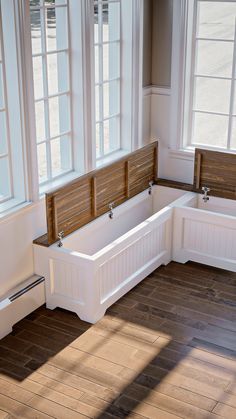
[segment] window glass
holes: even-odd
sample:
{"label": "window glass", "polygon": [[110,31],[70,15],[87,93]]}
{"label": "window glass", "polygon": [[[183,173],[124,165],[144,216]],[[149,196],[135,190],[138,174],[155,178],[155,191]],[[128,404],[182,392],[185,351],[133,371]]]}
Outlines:
{"label": "window glass", "polygon": [[186,94],[186,101],[188,108],[184,115],[191,115],[184,120],[188,127],[186,143],[194,146],[199,144],[207,146],[229,149],[235,149],[236,142],[235,137],[235,120],[234,115],[236,115],[235,77],[236,73],[236,2],[222,1],[207,1],[195,0],[195,6],[196,16],[192,16],[197,25],[193,29],[193,41],[187,55],[187,61],[188,65],[191,70],[189,89],[185,88]]}
{"label": "window glass", "polygon": [[107,1],[105,4],[101,1],[94,1],[94,37],[95,45],[94,49],[95,69],[95,84],[96,144],[96,156],[99,159],[112,152],[120,149],[120,115],[121,111],[120,106],[120,51],[121,47],[120,34],[120,1]]}
{"label": "window glass", "polygon": [[31,35],[33,59],[34,93],[35,103],[36,135],[39,177],[39,184],[47,182],[72,170],[71,148],[72,150],[70,107],[69,53],[68,5],[66,0],[42,0],[29,3],[31,7],[30,13],[31,17]]}

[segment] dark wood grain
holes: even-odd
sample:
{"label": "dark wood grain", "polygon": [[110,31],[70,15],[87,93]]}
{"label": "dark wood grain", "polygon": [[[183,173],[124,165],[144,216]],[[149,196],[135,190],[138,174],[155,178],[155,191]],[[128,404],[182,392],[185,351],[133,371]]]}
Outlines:
{"label": "dark wood grain", "polygon": [[149,182],[157,180],[157,157],[158,143],[154,142],[129,154],[115,162],[100,169],[95,170],[85,175],[80,177],[64,186],[46,194],[47,234],[34,240],[34,243],[41,245],[48,246],[58,240],[58,233],[63,231],[65,236],[71,233],[109,210],[109,203],[114,202],[115,206],[119,205],[128,199],[148,188]]}
{"label": "dark wood grain", "polygon": [[203,149],[196,149],[195,152],[194,177],[194,190],[201,191],[202,186],[210,187],[210,195],[231,199],[236,199],[236,154],[227,152],[221,152]]}
{"label": "dark wood grain", "polygon": [[158,185],[172,188],[189,191],[193,191],[193,184],[190,184],[166,179],[158,178],[156,182]]}
{"label": "dark wood grain", "polygon": [[[236,288],[236,274],[218,269],[192,263],[182,265],[172,262],[168,266],[159,268],[112,306],[101,320],[94,326],[82,321],[74,314],[61,309],[49,310],[42,306],[17,324],[10,335],[0,341],[0,417],[37,418],[90,418],[105,419],[130,417],[136,419],[148,418],[172,419],[176,418],[199,419],[236,418],[236,333],[235,322],[236,308],[228,302],[235,302]],[[227,293],[223,293],[220,287],[224,284],[228,285]]]}

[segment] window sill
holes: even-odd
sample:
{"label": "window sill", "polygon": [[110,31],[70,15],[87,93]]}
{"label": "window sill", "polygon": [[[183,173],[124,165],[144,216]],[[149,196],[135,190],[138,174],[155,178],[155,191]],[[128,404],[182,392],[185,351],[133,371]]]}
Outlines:
{"label": "window sill", "polygon": [[169,151],[169,156],[174,159],[177,159],[190,161],[194,161],[194,149],[192,148],[187,148],[183,149],[179,149],[177,150],[171,149]]}
{"label": "window sill", "polygon": [[40,196],[40,198],[44,196],[45,193],[49,192],[54,189],[58,188],[65,185],[67,183],[81,176],[83,174],[78,172],[73,171],[52,181],[40,186],[39,190]]}
{"label": "window sill", "polygon": [[114,161],[118,160],[118,159],[123,157],[131,151],[128,150],[119,150],[115,152],[108,155],[103,158],[100,159],[96,161],[96,168],[99,168],[106,165],[111,163]]}
{"label": "window sill", "polygon": [[31,201],[26,201],[22,202],[22,200],[16,199],[12,199],[0,205],[0,211],[1,209],[0,216],[0,222],[10,218],[8,217],[16,216],[21,213],[22,212],[20,211],[33,206],[31,205],[33,205]]}

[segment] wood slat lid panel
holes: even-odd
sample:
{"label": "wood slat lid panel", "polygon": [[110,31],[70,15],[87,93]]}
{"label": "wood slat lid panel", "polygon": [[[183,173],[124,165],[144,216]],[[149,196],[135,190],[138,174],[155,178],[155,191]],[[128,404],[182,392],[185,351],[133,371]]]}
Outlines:
{"label": "wood slat lid panel", "polygon": [[104,213],[109,211],[109,203],[114,202],[116,206],[122,203],[131,197],[139,193],[148,188],[150,181],[156,181],[157,177],[157,168],[158,142],[153,142],[113,163],[100,169],[95,170],[76,179],[66,185],[46,194],[47,233],[33,242],[45,246],[49,246],[58,240],[58,233],[63,231],[65,236],[71,233]]}
{"label": "wood slat lid panel", "polygon": [[225,152],[221,152],[209,150],[201,149],[196,149],[195,152],[194,177],[194,190],[201,191],[202,187],[206,186],[210,188],[210,195],[231,199],[236,199],[236,154]]}

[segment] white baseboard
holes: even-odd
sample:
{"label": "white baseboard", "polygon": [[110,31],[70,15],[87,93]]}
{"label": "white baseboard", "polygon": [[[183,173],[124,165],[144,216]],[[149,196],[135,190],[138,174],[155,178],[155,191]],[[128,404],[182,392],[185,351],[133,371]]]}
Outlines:
{"label": "white baseboard", "polygon": [[20,320],[45,303],[45,291],[44,278],[37,275],[33,275],[32,277],[23,282],[18,286],[7,293],[0,301],[0,339],[7,335],[12,331],[12,327]]}

